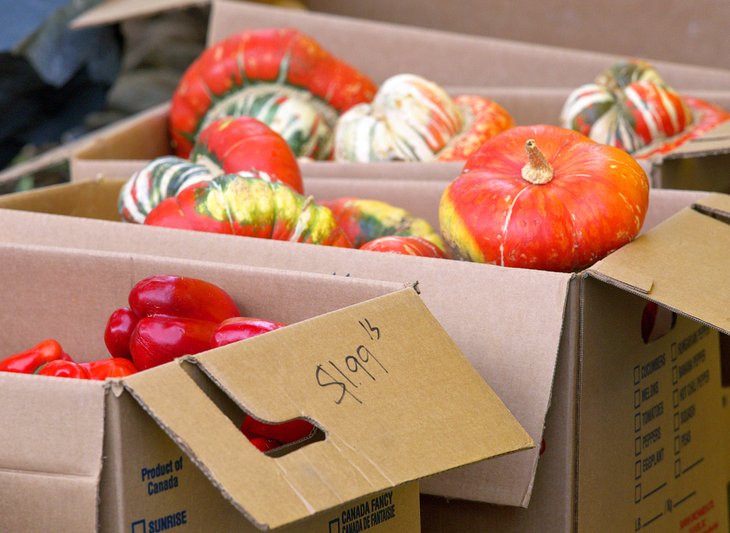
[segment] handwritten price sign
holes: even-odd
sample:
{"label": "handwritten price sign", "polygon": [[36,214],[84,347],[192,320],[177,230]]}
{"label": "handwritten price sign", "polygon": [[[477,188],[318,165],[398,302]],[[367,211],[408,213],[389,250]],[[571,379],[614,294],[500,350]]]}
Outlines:
{"label": "handwritten price sign", "polygon": [[[335,403],[340,405],[347,396],[362,405],[362,400],[356,395],[356,390],[368,383],[377,381],[377,376],[389,372],[369,347],[364,344],[360,344],[353,349],[353,354],[346,355],[339,361],[328,360],[326,364],[318,364],[315,370],[315,377],[319,386],[323,388],[331,388],[335,394]],[[372,343],[376,344],[381,338],[381,330],[366,318],[358,322]]]}

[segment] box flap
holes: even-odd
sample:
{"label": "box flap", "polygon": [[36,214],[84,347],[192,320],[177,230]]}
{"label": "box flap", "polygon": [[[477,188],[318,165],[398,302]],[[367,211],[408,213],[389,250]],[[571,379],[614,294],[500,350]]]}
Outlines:
{"label": "box flap", "polygon": [[124,380],[131,393],[198,465],[231,502],[260,528],[273,528],[308,517],[359,496],[464,465],[533,446],[530,438],[486,383],[478,375],[412,289],[403,290],[306,321],[248,341],[218,349],[191,359],[245,410],[266,421],[277,422],[302,416],[314,421],[326,432],[325,440],[312,443],[277,459],[259,453],[198,387],[179,361]]}
{"label": "box flap", "polygon": [[730,316],[727,311],[727,303],[730,299],[730,286],[727,282],[727,251],[730,247],[730,196],[716,194],[702,199],[692,208],[687,208],[594,265],[585,273],[643,296],[682,314],[689,316],[726,332],[730,332]]}

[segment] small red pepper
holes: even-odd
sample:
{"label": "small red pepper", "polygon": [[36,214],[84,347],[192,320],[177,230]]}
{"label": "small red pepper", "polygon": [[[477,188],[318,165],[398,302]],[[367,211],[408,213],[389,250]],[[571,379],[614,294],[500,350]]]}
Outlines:
{"label": "small red pepper", "polygon": [[240,314],[234,300],[221,288],[204,280],[178,276],[166,275],[148,277],[135,284],[129,294],[129,308],[120,308],[114,311],[108,320],[104,335],[106,345],[112,357],[130,357],[138,369],[142,370],[168,362],[179,356],[198,353],[211,348],[211,337],[218,324],[222,321]]}
{"label": "small red pepper", "polygon": [[124,358],[131,359],[129,344],[132,333],[139,319],[135,313],[127,307],[123,307],[114,311],[109,318],[104,334],[104,340],[108,350],[112,357],[117,358]]}
{"label": "small red pepper", "polygon": [[257,318],[245,317],[233,317],[222,321],[212,336],[211,348],[223,346],[235,342],[253,337],[285,326],[286,324],[275,322]]}
{"label": "small red pepper", "polygon": [[218,324],[214,322],[191,318],[160,316],[142,318],[138,323],[132,335],[130,342],[130,350],[134,363],[140,371],[169,362],[180,356],[200,353],[211,348],[210,340]]}
{"label": "small red pepper", "polygon": [[258,449],[263,452],[269,451],[281,447],[282,443],[273,439],[266,438],[262,437],[255,437],[248,440]]}
{"label": "small red pepper", "polygon": [[7,357],[0,362],[0,371],[31,374],[37,371],[43,364],[56,360],[70,360],[70,358],[63,350],[60,344],[54,339],[47,339],[27,350]]}
{"label": "small red pepper", "polygon": [[219,323],[227,318],[234,317],[240,314],[234,301],[224,290],[213,284],[200,279],[176,276],[154,276],[142,280],[133,287],[129,294],[129,307],[139,318],[160,315],[175,317],[200,319]]}
{"label": "small red pepper", "polygon": [[300,419],[291,420],[280,424],[270,424],[259,421],[250,416],[246,416],[241,426],[241,430],[244,434],[250,440],[257,437],[261,437],[276,440],[284,444],[297,441],[309,436],[314,431],[314,426],[306,420]]}
{"label": "small red pepper", "polygon": [[70,360],[54,360],[46,363],[39,368],[35,373],[40,375],[69,378],[88,379],[90,378],[89,371],[83,366]]}
{"label": "small red pepper", "polygon": [[138,370],[134,363],[130,359],[119,357],[105,359],[84,363],[79,363],[89,372],[89,379],[96,380],[104,380],[108,378],[119,378],[131,375],[137,372]]}

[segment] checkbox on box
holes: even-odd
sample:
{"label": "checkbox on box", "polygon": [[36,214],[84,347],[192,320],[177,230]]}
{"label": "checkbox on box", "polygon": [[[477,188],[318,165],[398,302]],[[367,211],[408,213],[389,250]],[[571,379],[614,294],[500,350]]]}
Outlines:
{"label": "checkbox on box", "polygon": [[636,408],[640,407],[641,401],[641,396],[640,389],[636,389],[634,392],[634,408]]}
{"label": "checkbox on box", "polygon": [[637,460],[635,463],[635,479],[637,480],[641,478],[642,472],[642,464],[641,460]]}
{"label": "checkbox on box", "polygon": [[641,500],[642,495],[641,484],[637,484],[636,486],[635,484],[635,500],[634,498],[635,503],[639,503]]}
{"label": "checkbox on box", "polygon": [[678,431],[680,427],[680,420],[679,413],[675,413],[673,417],[673,427],[674,431]]}
{"label": "checkbox on box", "polygon": [[146,521],[144,519],[133,522],[131,525],[131,529],[132,533],[146,533]]}
{"label": "checkbox on box", "polygon": [[675,455],[680,453],[680,438],[679,436],[675,436],[674,441],[674,451]]}
{"label": "checkbox on box", "polygon": [[641,429],[641,413],[636,413],[634,419],[635,417],[634,424],[634,431],[638,433]]}
{"label": "checkbox on box", "polygon": [[676,365],[675,364],[672,368],[672,381],[673,385],[676,385],[678,381],[678,369]]}
{"label": "checkbox on box", "polygon": [[679,391],[676,389],[674,389],[673,392],[673,407],[676,408],[679,406]]}
{"label": "checkbox on box", "polygon": [[640,368],[638,365],[634,367],[633,376],[634,381],[634,385],[638,385],[640,382]]}
{"label": "checkbox on box", "polygon": [[680,477],[681,473],[681,460],[677,458],[674,462],[674,477],[676,478]]}
{"label": "checkbox on box", "polygon": [[677,357],[677,347],[676,343],[672,343],[671,348],[671,359],[672,361],[676,361]]}
{"label": "checkbox on box", "polygon": [[641,437],[636,437],[635,440],[635,456],[637,456],[641,454]]}

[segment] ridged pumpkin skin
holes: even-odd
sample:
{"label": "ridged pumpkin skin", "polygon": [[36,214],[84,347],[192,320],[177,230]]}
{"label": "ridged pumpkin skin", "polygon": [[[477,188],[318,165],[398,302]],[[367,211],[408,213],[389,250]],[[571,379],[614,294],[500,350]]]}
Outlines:
{"label": "ridged pumpkin skin", "polygon": [[187,160],[172,156],[167,156],[154,159],[130,177],[125,183],[120,191],[118,202],[118,209],[123,221],[142,224],[150,212],[165,199],[174,196],[182,189],[203,182],[210,181],[214,176],[209,169],[201,165],[194,164]]}
{"label": "ridged pumpkin skin", "polygon": [[[441,232],[456,256],[467,260],[504,266],[568,272],[585,268],[631,240],[640,232],[648,206],[649,183],[645,172],[633,158],[622,150],[595,142],[576,132],[553,126],[537,125],[512,128],[484,144],[466,163],[462,175],[452,182],[442,194],[439,211]],[[522,170],[528,162],[526,147],[528,140],[532,140],[552,168],[552,179],[545,184],[533,184],[522,177]]]}
{"label": "ridged pumpkin skin", "polygon": [[574,90],[567,99],[561,113],[561,125],[579,132],[598,142],[621,148],[641,159],[657,153],[665,153],[686,141],[707,131],[716,125],[728,119],[730,115],[719,108],[697,99],[683,97],[665,83],[657,72],[649,63],[639,59],[615,64],[597,77],[594,83],[584,85]]}
{"label": "ridged pumpkin skin", "polygon": [[327,201],[321,201],[320,205],[327,207],[333,214],[337,222],[355,248],[359,248],[365,244],[377,238],[388,236],[413,236],[423,238],[443,250],[445,249],[444,243],[437,231],[424,219],[415,216],[405,210],[382,201],[350,197],[345,197]]}
{"label": "ridged pumpkin skin", "polygon": [[419,76],[408,74],[400,74],[390,78],[383,83],[371,103],[359,104],[341,115],[337,123],[335,134],[335,159],[341,161],[369,162],[380,161],[463,161],[486,140],[513,125],[510,114],[495,102],[486,98],[468,95],[452,98],[438,85]]}
{"label": "ridged pumpkin skin", "polygon": [[227,174],[185,189],[175,197],[164,200],[146,217],[145,224],[207,232],[344,247],[352,247],[346,236],[338,226],[330,210],[315,204],[310,197],[300,195],[284,184],[268,182],[264,180],[236,174]]}
{"label": "ridged pumpkin skin", "polygon": [[214,176],[240,172],[262,172],[289,186],[300,194],[304,192],[300,169],[293,152],[284,139],[265,124],[251,117],[226,117],[213,122],[200,133],[191,153],[190,159],[194,163],[206,166]]}
{"label": "ridged pumpkin skin", "polygon": [[356,104],[372,100],[376,90],[375,84],[356,69],[331,55],[310,37],[290,28],[246,30],[209,47],[186,70],[172,98],[169,123],[172,143],[178,157],[187,157],[198,134],[208,123],[224,116],[251,116],[260,120],[282,135],[297,156],[323,160],[331,157],[334,127],[339,114]]}

